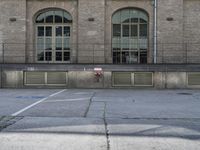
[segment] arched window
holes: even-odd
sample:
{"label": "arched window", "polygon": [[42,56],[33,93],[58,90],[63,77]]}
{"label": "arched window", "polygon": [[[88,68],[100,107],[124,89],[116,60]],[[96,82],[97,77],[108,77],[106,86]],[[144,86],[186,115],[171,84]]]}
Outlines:
{"label": "arched window", "polygon": [[112,18],[112,41],[113,59],[113,63],[117,64],[118,63],[147,63],[147,58],[148,38],[148,18],[147,13],[143,11],[138,9],[130,8],[125,8],[127,9],[122,9],[114,13],[113,17]]}
{"label": "arched window", "polygon": [[37,57],[37,61],[42,62],[70,62],[70,52],[71,50],[70,43],[72,19],[71,15],[67,12],[62,10],[57,9],[55,10],[44,11],[37,15],[35,22],[36,24],[36,41]]}

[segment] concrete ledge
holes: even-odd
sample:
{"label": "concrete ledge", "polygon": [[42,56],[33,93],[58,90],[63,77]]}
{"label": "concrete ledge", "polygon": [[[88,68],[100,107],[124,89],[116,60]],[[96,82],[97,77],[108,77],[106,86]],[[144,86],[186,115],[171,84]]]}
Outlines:
{"label": "concrete ledge", "polygon": [[[188,65],[82,65],[76,65],[70,64],[72,65],[60,64],[5,64],[1,64],[2,70],[0,74],[0,84],[2,88],[34,88],[32,87],[24,85],[24,71],[63,71],[68,72],[68,83],[66,86],[62,86],[62,88],[123,88],[121,87],[114,87],[112,84],[112,72],[116,71],[121,72],[125,71],[128,72],[153,72],[153,88],[162,89],[167,88],[171,89],[200,88],[200,85],[196,86],[188,86],[187,80],[187,72],[200,72],[200,65],[196,65],[192,64]],[[102,76],[97,82],[94,72],[95,67],[102,68],[103,72]],[[56,88],[51,86],[38,86],[38,88]],[[135,88],[134,86],[129,88]],[[128,87],[123,87],[126,88]]]}
{"label": "concrete ledge", "polygon": [[159,72],[200,72],[200,64],[128,64],[122,65],[116,64],[0,64],[0,67],[7,70],[14,70],[12,69],[19,70],[23,70],[28,71],[26,70],[37,71],[43,70],[48,71],[93,71],[95,67],[96,68],[101,68],[105,71],[140,71]]}

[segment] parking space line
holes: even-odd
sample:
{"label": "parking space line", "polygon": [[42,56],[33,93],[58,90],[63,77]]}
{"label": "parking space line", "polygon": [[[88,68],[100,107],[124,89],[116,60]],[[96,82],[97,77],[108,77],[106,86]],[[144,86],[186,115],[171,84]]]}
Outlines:
{"label": "parking space line", "polygon": [[65,99],[53,100],[49,100],[45,101],[45,103],[49,103],[58,102],[68,102],[79,101],[90,100],[90,97],[86,97],[88,98],[83,98],[69,99]]}
{"label": "parking space line", "polygon": [[58,92],[52,94],[47,97],[44,98],[26,107],[12,114],[11,116],[16,116],[29,109],[33,107],[46,100],[49,98],[59,94],[67,90],[65,89],[63,90],[62,90]]}

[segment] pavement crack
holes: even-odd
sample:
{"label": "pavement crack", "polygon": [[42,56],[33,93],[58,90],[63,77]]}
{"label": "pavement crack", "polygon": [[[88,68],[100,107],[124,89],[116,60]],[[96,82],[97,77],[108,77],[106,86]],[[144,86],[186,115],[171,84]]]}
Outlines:
{"label": "pavement crack", "polygon": [[24,118],[22,117],[18,117],[20,116],[15,117],[11,116],[3,116],[1,117],[0,118],[0,132],[4,129],[8,127],[9,126],[10,126],[14,124],[20,120]]}
{"label": "pavement crack", "polygon": [[104,104],[104,111],[103,118],[105,127],[105,131],[107,144],[107,150],[110,150],[110,140],[109,135],[108,124],[106,120],[106,109],[107,105],[105,101]]}
{"label": "pavement crack", "polygon": [[96,94],[96,92],[93,92],[92,96],[90,97],[89,104],[84,114],[84,118],[86,118],[88,113],[93,99]]}

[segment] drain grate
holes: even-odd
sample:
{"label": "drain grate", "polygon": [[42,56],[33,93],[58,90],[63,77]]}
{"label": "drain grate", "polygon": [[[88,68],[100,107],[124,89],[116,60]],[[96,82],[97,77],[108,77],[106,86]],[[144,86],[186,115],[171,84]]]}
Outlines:
{"label": "drain grate", "polygon": [[194,95],[191,93],[178,93],[176,94],[183,95]]}

